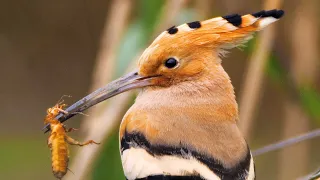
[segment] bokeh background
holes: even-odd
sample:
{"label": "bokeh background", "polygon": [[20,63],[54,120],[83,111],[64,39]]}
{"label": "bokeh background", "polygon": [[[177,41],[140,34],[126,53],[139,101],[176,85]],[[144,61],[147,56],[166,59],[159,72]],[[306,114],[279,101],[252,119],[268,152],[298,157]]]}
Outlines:
{"label": "bokeh background", "polygon": [[[70,104],[96,89],[134,68],[136,59],[144,48],[162,31],[173,25],[234,13],[245,14],[267,9],[281,8],[287,13],[281,20],[260,33],[244,47],[240,49],[233,49],[223,60],[223,65],[232,80],[240,107],[240,126],[253,150],[265,145],[307,132],[320,126],[319,25],[320,1],[316,0],[169,0],[84,0],[54,1],[40,0],[26,1],[20,0],[14,1],[0,0],[0,79],[1,83],[0,98],[2,102],[0,106],[0,179],[13,180],[55,179],[51,172],[50,152],[46,144],[47,135],[41,131],[46,109],[54,105],[62,95],[72,95],[72,98],[65,98],[66,102]],[[97,106],[86,112],[89,116],[78,116],[65,124],[71,127],[80,127],[81,130],[69,135],[80,140],[92,139],[103,142],[100,146],[72,147],[70,167],[73,173],[69,172],[64,179],[124,180],[118,148],[118,129],[122,116],[134,100],[135,92],[128,92]],[[291,180],[304,176],[320,167],[320,138],[301,143],[281,150],[268,153],[255,157],[258,180]]]}

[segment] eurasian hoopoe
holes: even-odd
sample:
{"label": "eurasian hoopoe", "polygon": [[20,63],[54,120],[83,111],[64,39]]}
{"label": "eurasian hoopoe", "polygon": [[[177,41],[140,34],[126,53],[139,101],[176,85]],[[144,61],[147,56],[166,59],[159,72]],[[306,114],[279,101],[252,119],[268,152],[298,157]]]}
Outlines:
{"label": "eurasian hoopoe", "polygon": [[69,115],[60,115],[58,120],[63,121],[73,116],[75,112],[81,112],[90,107],[113,96],[131,89],[143,88],[135,102],[123,118],[120,128],[120,152],[125,175],[128,180],[143,179],[168,179],[247,180],[251,180],[255,178],[254,164],[249,147],[237,127],[238,113],[238,107],[235,97],[234,90],[229,77],[221,65],[220,55],[226,49],[238,46],[250,39],[253,33],[262,29],[282,17],[284,13],[282,10],[270,10],[242,16],[235,14],[206,20],[187,23],[177,27],[173,26],[158,36],[154,41],[144,52],[139,60],[138,70],[123,77],[94,92],[68,108]]}

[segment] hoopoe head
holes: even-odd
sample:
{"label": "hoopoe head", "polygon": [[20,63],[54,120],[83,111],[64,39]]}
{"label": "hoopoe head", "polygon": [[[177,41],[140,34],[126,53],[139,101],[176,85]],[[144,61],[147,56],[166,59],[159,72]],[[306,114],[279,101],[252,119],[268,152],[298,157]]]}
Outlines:
{"label": "hoopoe head", "polygon": [[52,125],[61,123],[59,121],[54,119],[59,113],[64,111],[63,109],[68,105],[64,104],[57,103],[56,105],[52,107],[47,109],[47,114],[44,120],[44,122],[45,124],[50,123]]}
{"label": "hoopoe head", "polygon": [[223,54],[225,49],[229,49],[241,45],[252,37],[253,33],[262,29],[269,24],[279,19],[283,14],[283,10],[273,10],[269,11],[262,11],[257,13],[241,16],[237,14],[215,18],[199,22],[197,21],[184,24],[177,27],[173,26],[166,31],[160,34],[148,48],[143,53],[139,60],[139,67],[138,74],[144,77],[148,77],[159,76],[160,81],[154,82],[168,87],[171,83],[176,83],[187,80],[192,80],[201,77],[201,75],[205,76],[213,71],[221,62],[219,55]]}

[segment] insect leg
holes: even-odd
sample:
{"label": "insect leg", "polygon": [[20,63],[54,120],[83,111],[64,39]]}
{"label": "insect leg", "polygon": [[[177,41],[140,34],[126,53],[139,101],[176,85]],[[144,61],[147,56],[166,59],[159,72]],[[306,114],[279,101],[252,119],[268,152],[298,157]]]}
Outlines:
{"label": "insect leg", "polygon": [[69,168],[66,169],[69,171],[73,174],[74,174],[73,170],[72,172]]}
{"label": "insect leg", "polygon": [[74,112],[71,114],[78,114],[86,116],[90,116],[82,112]]}
{"label": "insect leg", "polygon": [[73,96],[69,95],[62,95],[61,97],[56,104],[62,104],[64,101],[64,99],[62,98],[67,97],[69,98]]}
{"label": "insect leg", "polygon": [[71,145],[85,146],[89,144],[101,144],[99,143],[98,143],[92,140],[89,140],[83,143],[81,143],[68,136],[65,137],[65,138],[68,144],[69,143]]}
{"label": "insect leg", "polygon": [[70,114],[68,112],[60,108],[57,108],[59,112],[63,112],[61,113],[68,115],[66,114]]}
{"label": "insect leg", "polygon": [[69,128],[65,131],[68,132],[70,132],[79,130],[80,129],[73,128]]}
{"label": "insect leg", "polygon": [[56,136],[56,132],[52,132],[47,141],[48,147],[51,148],[52,147],[52,143],[54,139]]}

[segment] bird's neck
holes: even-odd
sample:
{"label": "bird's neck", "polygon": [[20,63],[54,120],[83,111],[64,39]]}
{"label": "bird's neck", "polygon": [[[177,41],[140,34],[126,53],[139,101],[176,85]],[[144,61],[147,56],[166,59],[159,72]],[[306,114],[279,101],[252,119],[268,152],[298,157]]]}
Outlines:
{"label": "bird's neck", "polygon": [[205,76],[200,77],[196,80],[182,82],[176,85],[171,86],[167,88],[149,88],[142,91],[131,109],[135,111],[135,115],[140,116],[141,114],[149,120],[146,122],[149,130],[154,130],[152,135],[148,132],[144,132],[146,128],[140,130],[151,143],[173,145],[181,144],[196,149],[200,152],[208,155],[219,160],[226,166],[232,167],[237,164],[239,160],[246,156],[248,152],[247,145],[236,124],[238,117],[238,107],[235,98],[234,91],[229,78],[221,66],[217,66],[210,73]]}
{"label": "bird's neck", "polygon": [[209,120],[206,122],[235,122],[238,118],[238,106],[235,97],[234,90],[229,77],[222,67],[221,65],[217,65],[205,74],[200,74],[197,78],[187,81],[180,82],[169,87],[148,87],[141,92],[136,101],[140,108],[152,109],[155,108],[161,111],[161,109],[174,110],[178,112],[188,112],[190,115],[195,114],[199,115],[204,119]]}

